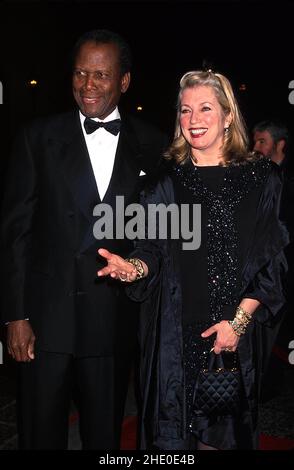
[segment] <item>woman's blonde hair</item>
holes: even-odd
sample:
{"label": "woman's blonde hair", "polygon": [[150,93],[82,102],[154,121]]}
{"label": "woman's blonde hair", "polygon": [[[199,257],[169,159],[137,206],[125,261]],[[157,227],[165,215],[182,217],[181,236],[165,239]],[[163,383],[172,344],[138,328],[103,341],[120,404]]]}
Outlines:
{"label": "woman's blonde hair", "polygon": [[223,75],[210,71],[191,71],[184,74],[180,81],[180,88],[177,103],[177,112],[174,139],[170,147],[165,153],[165,158],[174,160],[180,164],[190,157],[190,146],[183,136],[180,125],[180,107],[182,95],[185,89],[200,86],[208,86],[213,89],[225,116],[231,115],[231,122],[229,127],[224,133],[224,141],[222,150],[222,154],[225,165],[231,163],[238,163],[250,157],[248,150],[248,138],[245,123],[241,113],[231,85],[228,79]]}

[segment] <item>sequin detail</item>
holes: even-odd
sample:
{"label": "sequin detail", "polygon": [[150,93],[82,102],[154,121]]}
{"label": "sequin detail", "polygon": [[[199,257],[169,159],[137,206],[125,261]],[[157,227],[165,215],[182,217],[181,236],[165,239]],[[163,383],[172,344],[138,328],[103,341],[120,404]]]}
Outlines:
{"label": "sequin detail", "polygon": [[218,193],[214,193],[206,187],[201,179],[197,166],[183,165],[175,165],[173,169],[183,185],[190,190],[199,202],[207,205],[207,237],[208,269],[208,285],[210,318],[213,323],[220,321],[222,316],[222,305],[231,305],[237,302],[237,257],[238,241],[235,220],[235,212],[237,207],[247,194],[254,189],[262,185],[269,173],[270,163],[266,158],[255,160],[237,166],[233,165],[227,167],[222,187]]}
{"label": "sequin detail", "polygon": [[192,419],[192,410],[194,391],[196,378],[200,370],[206,366],[209,352],[213,343],[212,337],[204,338],[201,337],[201,333],[210,327],[211,324],[203,322],[196,322],[192,325],[187,325],[183,327],[183,340],[184,358],[185,380],[186,411],[187,413],[187,423],[191,423]]}

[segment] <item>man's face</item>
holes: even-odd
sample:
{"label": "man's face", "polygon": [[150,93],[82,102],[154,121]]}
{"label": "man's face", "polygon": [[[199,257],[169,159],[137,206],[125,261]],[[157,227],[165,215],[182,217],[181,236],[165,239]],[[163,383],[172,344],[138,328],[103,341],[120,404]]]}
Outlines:
{"label": "man's face", "polygon": [[259,152],[268,158],[272,158],[273,155],[276,149],[276,146],[274,141],[269,132],[267,131],[259,132],[261,131],[256,131],[253,136],[254,142],[254,146],[253,150]]}
{"label": "man's face", "polygon": [[88,42],[81,46],[75,61],[72,80],[73,94],[80,110],[85,116],[92,118],[96,117],[100,119],[105,119],[116,107],[120,99],[121,94],[127,91],[130,80],[130,74],[128,73],[121,75],[119,59],[119,50],[117,44],[107,43],[102,43]]}
{"label": "man's face", "polygon": [[187,88],[182,92],[180,110],[180,124],[183,135],[192,148],[192,153],[197,159],[197,155],[219,155],[223,144],[224,132],[224,128],[230,124],[230,118],[225,116],[214,91],[211,86],[205,86],[200,85]]}

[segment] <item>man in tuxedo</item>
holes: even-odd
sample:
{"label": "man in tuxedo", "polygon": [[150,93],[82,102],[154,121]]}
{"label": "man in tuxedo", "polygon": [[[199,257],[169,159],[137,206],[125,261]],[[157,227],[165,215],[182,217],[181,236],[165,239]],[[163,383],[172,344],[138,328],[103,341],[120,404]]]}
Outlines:
{"label": "man in tuxedo", "polygon": [[115,209],[116,196],[124,196],[125,205],[137,202],[143,174],[148,174],[156,165],[166,146],[166,138],[161,132],[131,116],[124,116],[118,109],[119,98],[129,88],[131,61],[129,47],[121,37],[110,31],[98,30],[85,33],[78,41],[74,49],[72,82],[73,94],[79,109],[69,113],[36,120],[22,130],[15,141],[3,206],[2,236],[3,296],[2,315],[7,327],[8,352],[20,365],[19,436],[21,449],[67,449],[69,412],[73,389],[76,393],[80,420],[81,439],[84,449],[114,449],[119,447],[119,433],[126,393],[129,362],[135,341],[137,305],[130,302],[124,294],[124,285],[111,280],[97,278],[97,271],[103,264],[97,257],[97,249],[103,246],[124,256],[132,249],[132,242],[126,239],[96,240],[93,234],[93,208],[102,201]]}

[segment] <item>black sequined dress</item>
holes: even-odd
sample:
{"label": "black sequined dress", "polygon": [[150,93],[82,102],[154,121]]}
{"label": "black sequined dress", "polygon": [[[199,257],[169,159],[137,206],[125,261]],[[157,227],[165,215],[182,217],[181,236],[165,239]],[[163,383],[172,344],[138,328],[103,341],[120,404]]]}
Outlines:
{"label": "black sequined dress", "polygon": [[[201,204],[201,244],[198,250],[181,250],[179,259],[182,291],[182,313],[184,360],[186,387],[186,405],[188,430],[206,443],[206,432],[199,433],[199,426],[192,412],[193,399],[195,383],[198,372],[207,362],[207,357],[215,339],[214,335],[206,339],[201,338],[201,333],[210,326],[224,319],[233,319],[239,300],[237,294],[239,290],[241,274],[246,258],[247,251],[254,227],[254,218],[257,208],[261,190],[258,174],[254,175],[254,166],[226,167],[219,166],[195,167],[190,160],[187,164],[174,167],[173,179],[177,204],[189,204],[190,221],[192,221],[192,204]],[[228,433],[234,426],[234,417],[226,417]],[[207,419],[205,426],[214,426]]]}

